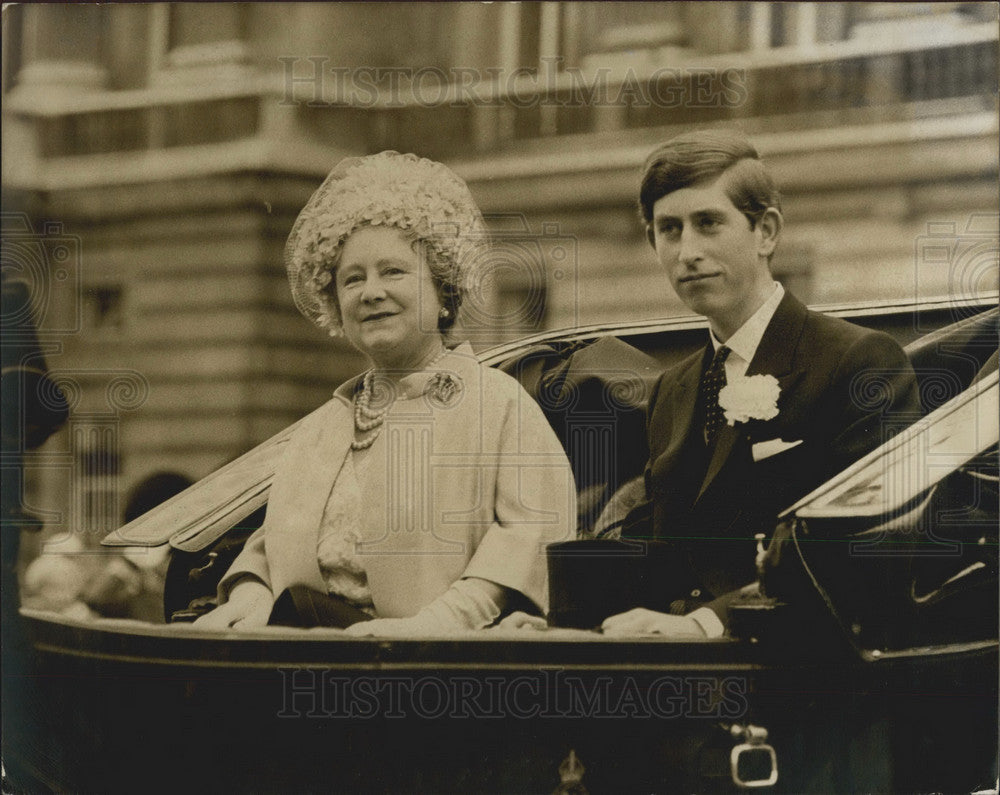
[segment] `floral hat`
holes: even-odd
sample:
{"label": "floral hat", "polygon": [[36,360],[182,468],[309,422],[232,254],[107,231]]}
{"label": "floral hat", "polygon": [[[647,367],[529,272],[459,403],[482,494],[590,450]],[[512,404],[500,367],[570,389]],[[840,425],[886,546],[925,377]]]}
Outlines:
{"label": "floral hat", "polygon": [[442,281],[463,293],[470,288],[472,272],[483,258],[478,254],[486,242],[482,216],[465,183],[445,165],[411,154],[385,151],[371,156],[346,158],[338,163],[298,216],[285,246],[284,258],[295,305],[305,317],[334,336],[342,334],[342,321],[335,297],[329,288],[340,249],[351,232],[364,225],[394,227],[426,242],[451,273],[434,273]]}

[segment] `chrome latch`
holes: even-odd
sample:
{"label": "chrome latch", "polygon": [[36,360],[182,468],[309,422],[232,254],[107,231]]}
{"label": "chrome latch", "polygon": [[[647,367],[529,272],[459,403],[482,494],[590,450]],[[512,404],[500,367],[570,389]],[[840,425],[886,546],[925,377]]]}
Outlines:
{"label": "chrome latch", "polygon": [[557,788],[553,791],[553,795],[587,795],[587,789],[582,783],[582,779],[585,769],[580,761],[576,756],[574,750],[570,750],[568,757],[561,763],[558,770],[561,782]]}
{"label": "chrome latch", "polygon": [[[766,742],[769,733],[765,728],[752,725],[741,726],[733,724],[730,728],[730,733],[734,740],[744,740],[733,747],[730,756],[731,775],[734,783],[741,788],[760,788],[774,785],[778,779],[778,770],[775,749]],[[750,774],[748,778],[743,777],[746,772]],[[770,771],[765,776],[763,771]]]}

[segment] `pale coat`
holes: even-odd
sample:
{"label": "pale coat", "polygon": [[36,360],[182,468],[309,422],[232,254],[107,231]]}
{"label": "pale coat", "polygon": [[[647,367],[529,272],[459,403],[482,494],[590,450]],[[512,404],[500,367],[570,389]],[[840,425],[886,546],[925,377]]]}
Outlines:
{"label": "pale coat", "polygon": [[[375,609],[380,617],[411,617],[462,577],[480,577],[524,594],[545,612],[548,602],[544,545],[574,537],[576,498],[571,470],[562,447],[537,405],[511,376],[481,365],[467,343],[446,355],[429,371],[405,376],[376,443],[363,455],[372,457],[367,464],[384,468],[384,488],[369,488],[362,493],[361,544],[357,551],[367,574]],[[219,586],[220,601],[240,575],[258,576],[276,595],[293,584],[326,591],[317,558],[318,533],[328,497],[354,437],[353,403],[358,377],[339,387],[331,400],[298,427],[276,472],[263,526],[250,538]],[[428,388],[438,372],[450,376],[443,391]],[[439,398],[454,384],[460,387],[451,400]]]}

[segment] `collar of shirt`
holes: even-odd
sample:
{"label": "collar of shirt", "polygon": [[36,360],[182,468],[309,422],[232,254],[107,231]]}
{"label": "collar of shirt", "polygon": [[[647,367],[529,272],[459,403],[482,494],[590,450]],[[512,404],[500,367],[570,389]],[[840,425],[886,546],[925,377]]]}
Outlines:
{"label": "collar of shirt", "polygon": [[715,352],[724,344],[731,352],[725,363],[727,382],[743,376],[754,356],[766,329],[785,294],[784,288],[778,282],[774,282],[773,292],[750,318],[724,343],[720,342],[710,328],[710,337]]}

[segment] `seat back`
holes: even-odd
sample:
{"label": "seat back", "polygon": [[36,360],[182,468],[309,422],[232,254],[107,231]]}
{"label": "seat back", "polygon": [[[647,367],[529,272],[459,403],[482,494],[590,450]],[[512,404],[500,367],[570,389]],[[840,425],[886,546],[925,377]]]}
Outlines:
{"label": "seat back", "polygon": [[515,377],[538,404],[563,445],[572,467],[578,494],[578,535],[588,537],[598,517],[610,498],[621,485],[642,473],[648,457],[645,422],[650,393],[663,368],[660,362],[613,336],[582,342],[539,346],[499,364],[499,368]]}
{"label": "seat back", "polygon": [[997,350],[1000,327],[1000,308],[994,308],[956,322],[923,336],[906,346],[905,351],[916,373],[924,412],[931,412],[967,388]]}

